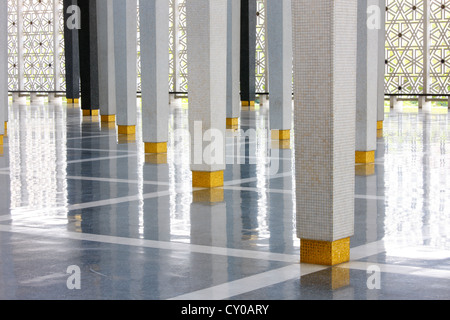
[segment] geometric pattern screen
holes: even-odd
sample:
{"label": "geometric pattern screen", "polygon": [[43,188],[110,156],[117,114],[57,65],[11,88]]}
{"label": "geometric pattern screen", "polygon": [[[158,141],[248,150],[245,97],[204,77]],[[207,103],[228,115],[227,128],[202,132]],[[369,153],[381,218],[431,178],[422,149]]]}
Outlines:
{"label": "geometric pattern screen", "polygon": [[[443,94],[448,94],[450,90],[449,72],[450,68],[450,0],[386,0],[386,70],[385,93],[390,94],[420,94],[425,93],[438,95]],[[425,78],[429,78],[428,88],[426,88]],[[428,35],[426,32],[428,26]]]}
{"label": "geometric pattern screen", "polygon": [[450,70],[450,1],[432,1],[430,11],[431,34],[430,39],[430,61],[431,93],[450,93],[450,82],[449,78]]}
{"label": "geometric pattern screen", "polygon": [[[448,94],[450,90],[450,0],[386,0],[386,66],[385,93],[390,94],[420,94],[425,92],[425,77],[430,78],[428,94]],[[40,91],[65,91],[64,45],[63,30],[63,0],[8,0],[8,49],[9,53],[8,64],[9,90]],[[186,0],[170,0],[169,23],[169,71],[168,80],[171,92],[187,92],[187,77]],[[265,0],[257,0],[256,55],[256,92],[261,93],[268,92],[268,77],[266,35]],[[139,41],[138,44],[138,87],[140,91],[140,70]],[[426,23],[429,27],[429,36],[425,35]],[[430,3],[426,11],[425,3]],[[428,43],[429,52],[425,50]]]}

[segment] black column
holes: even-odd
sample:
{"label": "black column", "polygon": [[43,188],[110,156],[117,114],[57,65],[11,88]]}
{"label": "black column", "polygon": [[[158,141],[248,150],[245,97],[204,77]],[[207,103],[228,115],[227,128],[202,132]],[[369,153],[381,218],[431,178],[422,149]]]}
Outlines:
{"label": "black column", "polygon": [[245,106],[254,105],[255,97],[255,90],[256,77],[255,73],[256,65],[256,23],[257,5],[256,0],[241,0],[241,57],[240,61],[241,75],[241,97],[242,105]]}
{"label": "black column", "polygon": [[91,111],[95,111],[98,115],[99,103],[99,86],[98,63],[97,27],[96,9],[96,0],[77,0],[81,11],[81,28],[79,31],[79,45],[80,65],[81,87],[81,106],[84,115],[90,114],[91,115],[96,114]]}
{"label": "black column", "polygon": [[74,102],[73,99],[79,99],[80,95],[80,72],[79,49],[79,45],[78,30],[74,28],[68,28],[67,22],[72,15],[76,13],[71,11],[67,12],[68,8],[73,5],[78,5],[78,0],[63,0],[64,20],[64,34],[65,56],[66,87],[66,98],[72,100],[68,102]]}

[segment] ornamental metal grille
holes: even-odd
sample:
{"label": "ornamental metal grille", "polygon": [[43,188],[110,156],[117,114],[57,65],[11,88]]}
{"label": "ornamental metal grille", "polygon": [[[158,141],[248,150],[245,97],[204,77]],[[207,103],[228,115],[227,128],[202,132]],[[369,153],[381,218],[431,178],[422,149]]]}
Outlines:
{"label": "ornamental metal grille", "polygon": [[[390,94],[419,94],[423,93],[446,94],[450,93],[450,0],[386,0],[386,70],[385,93]],[[63,29],[64,23],[62,0],[8,0],[8,82],[10,91],[65,91],[65,65]],[[171,92],[188,92],[188,83],[186,29],[186,0],[170,0],[169,37],[168,41],[170,69],[168,79]],[[268,92],[268,75],[266,37],[265,0],[257,0],[256,55],[256,92]],[[138,90],[141,90],[140,68],[139,28],[137,49],[138,59]]]}
{"label": "ornamental metal grille", "polygon": [[424,0],[387,0],[386,15],[386,92],[392,94],[406,94],[419,93],[423,92],[424,80]]}
{"label": "ornamental metal grille", "polygon": [[268,76],[267,59],[266,36],[266,17],[265,2],[268,0],[257,0],[257,7],[256,34],[256,84],[255,88],[257,93],[263,93],[268,92],[267,82]]}
{"label": "ornamental metal grille", "polygon": [[438,0],[432,0],[430,6],[430,23],[431,27],[430,36],[430,76],[431,82],[430,93],[440,94],[449,93],[450,91],[450,82],[449,78],[450,68],[450,1]]}
{"label": "ornamental metal grille", "polygon": [[178,0],[178,43],[177,41],[178,48],[178,64],[177,68],[179,68],[178,78],[179,78],[177,86],[174,91],[188,92],[188,84],[187,51],[187,45],[186,10],[186,0]]}
{"label": "ornamental metal grille", "polygon": [[18,23],[19,25],[17,2],[16,0],[8,0],[8,86],[10,91],[15,91],[19,89],[19,70],[18,33]]}
{"label": "ornamental metal grille", "polygon": [[39,1],[25,0],[23,3],[23,35],[24,89],[34,91],[49,91],[54,90],[54,80],[55,76],[54,69],[54,34],[55,22],[53,12],[53,6],[54,4],[52,0],[43,0]]}

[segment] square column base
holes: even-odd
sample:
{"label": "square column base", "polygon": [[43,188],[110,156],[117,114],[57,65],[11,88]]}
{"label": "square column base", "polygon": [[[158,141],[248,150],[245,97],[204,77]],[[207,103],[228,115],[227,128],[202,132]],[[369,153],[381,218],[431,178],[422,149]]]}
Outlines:
{"label": "square column base", "polygon": [[79,99],[71,99],[67,98],[66,100],[68,104],[77,104],[79,103]]}
{"label": "square column base", "polygon": [[272,140],[290,140],[290,130],[272,130],[271,132],[271,136]]}
{"label": "square column base", "polygon": [[377,121],[377,130],[382,130],[384,125],[384,122],[382,121]]}
{"label": "square column base", "polygon": [[238,127],[239,123],[239,118],[227,118],[226,121],[226,126],[229,128],[233,128]]}
{"label": "square column base", "polygon": [[145,153],[148,154],[156,154],[167,153],[167,142],[157,143],[150,143],[146,142],[144,143],[145,147]]}
{"label": "square column base", "polygon": [[355,159],[356,163],[361,164],[375,163],[375,151],[356,151]]}
{"label": "square column base", "polygon": [[332,242],[322,241],[303,239],[301,239],[300,252],[301,257],[300,262],[302,263],[332,266],[347,262],[350,260],[350,238],[346,238]]}
{"label": "square column base", "polygon": [[84,116],[98,116],[99,114],[99,110],[82,110],[83,117]]}
{"label": "square column base", "polygon": [[255,101],[241,101],[241,106],[245,107],[254,106],[255,106]]}
{"label": "square column base", "polygon": [[119,134],[128,135],[134,135],[136,132],[136,126],[132,125],[133,126],[127,126],[119,125],[118,128],[118,132]]}
{"label": "square column base", "polygon": [[5,121],[4,126],[4,135],[6,136],[7,135],[8,123],[9,122]]}
{"label": "square column base", "polygon": [[224,184],[224,171],[209,172],[193,171],[192,174],[192,184],[193,188],[211,188],[222,187]]}
{"label": "square column base", "polygon": [[116,121],[116,116],[114,115],[101,115],[101,122],[107,123],[111,123]]}
{"label": "square column base", "polygon": [[4,141],[4,135],[0,135],[0,146],[3,146],[4,142],[3,139]]}

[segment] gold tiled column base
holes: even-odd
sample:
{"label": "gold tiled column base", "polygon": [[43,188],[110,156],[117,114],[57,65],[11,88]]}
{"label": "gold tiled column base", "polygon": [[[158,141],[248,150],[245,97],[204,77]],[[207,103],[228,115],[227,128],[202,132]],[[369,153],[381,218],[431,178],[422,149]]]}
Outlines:
{"label": "gold tiled column base", "polygon": [[9,122],[5,121],[4,126],[4,134],[6,137],[8,128],[8,123]]}
{"label": "gold tiled column base", "polygon": [[119,134],[128,135],[134,135],[136,132],[136,126],[132,125],[133,126],[127,126],[119,125],[118,128],[118,132]]}
{"label": "gold tiled column base", "polygon": [[272,140],[290,140],[291,135],[290,134],[290,130],[272,130],[271,132],[271,136]]}
{"label": "gold tiled column base", "polygon": [[226,126],[229,127],[233,128],[238,126],[239,124],[239,118],[227,118],[226,121]]}
{"label": "gold tiled column base", "polygon": [[255,106],[255,101],[241,101],[241,105],[244,107]]}
{"label": "gold tiled column base", "polygon": [[4,143],[3,139],[4,141],[4,136],[2,135],[0,135],[0,144],[2,147]]}
{"label": "gold tiled column base", "polygon": [[116,121],[116,116],[114,115],[101,115],[101,122],[107,123],[111,123]]}
{"label": "gold tiled column base", "polygon": [[366,164],[375,162],[375,151],[356,151],[356,163]]}
{"label": "gold tiled column base", "polygon": [[67,103],[70,104],[77,104],[79,103],[79,99],[66,99]]}
{"label": "gold tiled column base", "polygon": [[209,172],[193,171],[192,174],[192,184],[194,188],[211,188],[222,187],[224,183],[224,171]]}
{"label": "gold tiled column base", "polygon": [[303,239],[301,239],[300,252],[301,257],[300,262],[303,263],[332,266],[346,262],[350,261],[350,238],[346,238],[332,242],[322,241]]}
{"label": "gold tiled column base", "polygon": [[382,130],[383,128],[383,121],[378,121],[377,124],[377,130]]}
{"label": "gold tiled column base", "polygon": [[214,188],[212,189],[206,189],[198,190],[193,192],[193,202],[196,203],[214,203],[223,202],[224,200],[224,192],[223,188]]}
{"label": "gold tiled column base", "polygon": [[151,143],[145,142],[145,153],[148,154],[154,154],[167,153],[167,142],[157,143]]}
{"label": "gold tiled column base", "polygon": [[375,173],[375,164],[373,163],[369,163],[371,164],[357,164],[355,167],[355,174],[358,176],[367,176],[374,175]]}
{"label": "gold tiled column base", "polygon": [[84,116],[99,116],[99,111],[98,109],[96,110],[82,110],[83,117]]}

